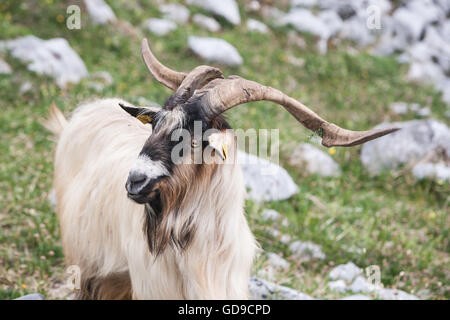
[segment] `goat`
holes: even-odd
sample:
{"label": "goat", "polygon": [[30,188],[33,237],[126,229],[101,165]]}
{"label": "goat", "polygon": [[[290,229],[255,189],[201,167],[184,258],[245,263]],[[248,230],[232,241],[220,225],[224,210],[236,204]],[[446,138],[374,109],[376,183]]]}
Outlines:
{"label": "goat", "polygon": [[[79,265],[81,272],[81,287],[76,297],[83,299],[248,299],[248,279],[257,244],[249,228],[243,211],[245,190],[240,166],[235,162],[237,147],[229,126],[221,114],[232,107],[251,101],[267,100],[280,104],[308,129],[322,134],[324,146],[353,146],[389,133],[396,129],[363,131],[359,132],[346,130],[324,120],[304,105],[278,90],[235,76],[224,78],[220,70],[209,66],[199,66],[188,74],[171,70],[160,63],[153,55],[145,38],[142,43],[142,55],[147,68],[160,83],[175,91],[162,108],[138,107],[119,99],[101,100],[78,106],[68,122],[54,104],[44,125],[59,138],[55,154],[54,185],[66,265]],[[191,158],[195,149],[212,150],[211,154],[218,159],[233,159],[229,162],[199,163],[175,163],[170,156],[177,142],[171,141],[172,133],[185,128],[190,134],[192,150],[183,154],[183,158]],[[193,123],[201,120],[203,133],[213,128],[218,132],[205,139],[193,135]]]}

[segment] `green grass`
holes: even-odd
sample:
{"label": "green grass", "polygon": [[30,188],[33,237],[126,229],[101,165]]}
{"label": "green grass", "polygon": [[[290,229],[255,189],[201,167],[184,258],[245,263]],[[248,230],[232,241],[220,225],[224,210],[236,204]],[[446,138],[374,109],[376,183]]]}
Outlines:
{"label": "green grass", "polygon": [[[107,70],[115,80],[100,93],[90,88],[87,80],[62,90],[56,86],[53,80],[27,71],[26,66],[5,53],[0,54],[14,69],[13,75],[0,75],[0,299],[9,299],[31,292],[40,292],[47,296],[53,285],[65,277],[58,222],[48,200],[52,179],[52,166],[54,143],[38,121],[46,115],[49,106],[53,101],[67,114],[80,103],[88,99],[119,96],[137,104],[140,96],[162,104],[171,92],[151,78],[140,59],[140,39],[147,36],[155,53],[163,63],[174,69],[187,71],[203,63],[187,49],[187,35],[213,35],[192,25],[183,26],[165,37],[157,37],[142,29],[141,24],[148,17],[158,15],[157,8],[148,1],[137,1],[140,7],[120,1],[109,1],[119,19],[131,23],[98,27],[89,25],[87,14],[82,13],[82,29],[70,31],[57,17],[65,14],[69,1],[20,1],[6,0],[0,6],[0,40],[31,34],[43,38],[64,37],[79,54],[90,72]],[[316,297],[331,298],[342,296],[329,291],[326,286],[328,272],[332,266],[352,261],[361,267],[380,265],[383,285],[401,289],[429,299],[450,298],[449,226],[450,185],[430,181],[416,182],[409,173],[398,171],[371,178],[359,161],[360,148],[337,148],[333,157],[342,167],[343,175],[339,178],[322,178],[307,175],[289,166],[286,160],[295,144],[307,140],[310,134],[279,106],[264,101],[231,110],[227,115],[233,128],[280,128],[281,164],[287,169],[299,186],[299,193],[288,200],[260,205],[248,201],[246,207],[251,227],[264,250],[283,254],[293,264],[289,270],[276,276],[279,281]],[[305,36],[308,46],[304,50],[288,43],[286,28],[273,30],[269,35],[250,33],[243,27],[235,27],[225,24],[224,30],[216,35],[235,45],[245,60],[243,66],[236,69],[220,66],[226,75],[237,74],[280,89],[311,107],[323,117],[349,129],[367,129],[383,121],[404,121],[414,119],[413,113],[401,116],[390,113],[389,106],[394,101],[416,102],[431,107],[433,117],[448,123],[444,116],[446,106],[440,101],[440,94],[429,87],[404,82],[407,66],[396,63],[395,58],[373,57],[365,53],[347,54],[348,42],[331,49],[326,56],[318,55],[312,37]],[[296,239],[312,241],[322,246],[327,258],[320,262],[299,263],[289,256],[288,248],[267,232],[269,227],[279,229]],[[288,226],[263,222],[259,215],[264,208],[274,208],[289,220]],[[302,57],[305,61],[304,67],[296,67],[287,62],[289,56]],[[23,94],[18,91],[24,81],[30,81],[33,89]],[[262,267],[265,259],[262,255],[254,267]]]}

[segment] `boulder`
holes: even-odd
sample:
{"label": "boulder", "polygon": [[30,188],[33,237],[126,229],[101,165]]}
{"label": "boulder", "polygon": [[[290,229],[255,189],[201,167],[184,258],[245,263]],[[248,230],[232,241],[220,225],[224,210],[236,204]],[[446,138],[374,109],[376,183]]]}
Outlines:
{"label": "boulder", "polygon": [[329,289],[335,291],[343,293],[344,292],[347,290],[347,286],[344,280],[339,279],[339,280],[332,281],[328,282],[328,285]]}
{"label": "boulder", "polygon": [[328,26],[318,17],[313,14],[310,10],[299,8],[293,8],[290,12],[282,17],[279,22],[282,25],[292,25],[297,31],[302,32],[306,32],[311,34],[320,38],[328,38],[330,33]]}
{"label": "boulder", "polygon": [[200,14],[195,14],[193,17],[193,22],[199,26],[211,32],[217,32],[221,30],[221,25],[213,18]]}
{"label": "boulder", "polygon": [[289,248],[297,260],[308,262],[312,260],[322,260],[326,258],[325,254],[322,251],[320,246],[316,244],[309,241],[304,242],[299,240],[289,244]]}
{"label": "boulder", "polygon": [[426,157],[430,157],[435,153],[442,153],[444,159],[450,159],[450,130],[444,123],[432,119],[428,120],[416,120],[404,122],[386,123],[377,126],[374,128],[398,127],[402,129],[391,134],[375,140],[370,141],[363,145],[361,151],[361,161],[365,168],[372,174],[378,174],[384,170],[398,169],[401,165],[409,164],[413,165],[418,163]]}
{"label": "boulder", "polygon": [[234,25],[239,25],[241,21],[239,10],[238,6],[235,0],[222,0],[218,1],[214,0],[187,0],[187,4],[197,6],[214,14],[222,17]]}
{"label": "boulder", "polygon": [[188,41],[189,48],[196,54],[205,60],[211,62],[232,66],[238,66],[242,64],[243,60],[236,48],[226,41],[220,38],[204,37],[189,36]]}
{"label": "boulder", "polygon": [[288,261],[278,255],[279,254],[273,253],[268,253],[268,261],[271,266],[277,269],[282,270],[288,269],[290,265]]}
{"label": "boulder", "polygon": [[248,19],[247,22],[247,29],[250,31],[266,34],[270,32],[269,28],[263,23],[257,20],[253,19]]}
{"label": "boulder", "polygon": [[12,73],[12,69],[10,65],[2,59],[0,59],[0,74],[10,74]]}
{"label": "boulder", "polygon": [[359,294],[355,294],[357,295],[353,295],[345,297],[339,300],[372,300],[371,298],[365,295]]}
{"label": "boulder", "polygon": [[385,288],[379,290],[377,290],[376,295],[378,299],[385,300],[420,300],[417,296],[409,294],[401,290]]}
{"label": "boulder", "polygon": [[189,19],[190,13],[188,9],[184,6],[179,4],[164,4],[159,7],[160,12],[163,13],[165,19],[170,20],[178,24],[185,24]]}
{"label": "boulder", "polygon": [[275,221],[279,220],[280,216],[280,215],[277,211],[270,209],[265,209],[262,213],[262,220],[265,221]]}
{"label": "boulder", "polygon": [[310,174],[316,174],[320,176],[329,177],[337,177],[341,175],[341,171],[339,166],[329,155],[310,144],[306,143],[302,143],[295,148],[291,155],[289,159],[289,164],[301,170],[306,170]]}
{"label": "boulder", "polygon": [[93,24],[102,25],[107,23],[116,21],[116,17],[113,11],[104,0],[84,0],[85,5],[88,13]]}
{"label": "boulder", "polygon": [[335,267],[330,271],[329,276],[330,278],[334,280],[339,280],[337,279],[343,280],[347,282],[349,282],[353,281],[353,279],[362,274],[362,270],[353,263],[351,262],[347,262],[349,263],[339,265]]}
{"label": "boulder", "polygon": [[298,186],[294,183],[292,179],[285,169],[267,160],[259,158],[253,155],[240,151],[238,154],[238,160],[243,170],[245,184],[247,189],[247,197],[257,202],[268,201],[275,201],[287,199],[298,192]]}
{"label": "boulder", "polygon": [[45,300],[45,297],[42,295],[38,293],[32,293],[34,294],[30,294],[14,299],[15,300]]}
{"label": "boulder", "polygon": [[55,38],[47,40],[43,40],[32,35],[29,35],[12,40],[0,41],[0,47],[4,47],[10,51],[11,55],[25,63],[30,63],[27,65],[28,70],[41,74],[47,75],[55,79],[57,84],[61,87],[65,87],[69,83],[78,83],[82,79],[88,76],[88,72],[84,63],[77,53],[71,48],[67,40],[63,38]]}
{"label": "boulder", "polygon": [[251,277],[249,281],[249,285],[250,295],[253,299],[262,300],[266,299],[267,300],[271,299],[284,300],[314,300],[311,296],[297,291],[293,289],[283,286],[255,277]]}
{"label": "boulder", "polygon": [[170,20],[155,18],[150,18],[144,22],[144,24],[148,30],[155,34],[159,36],[161,36],[165,35],[174,30],[177,28],[177,24],[174,22]]}

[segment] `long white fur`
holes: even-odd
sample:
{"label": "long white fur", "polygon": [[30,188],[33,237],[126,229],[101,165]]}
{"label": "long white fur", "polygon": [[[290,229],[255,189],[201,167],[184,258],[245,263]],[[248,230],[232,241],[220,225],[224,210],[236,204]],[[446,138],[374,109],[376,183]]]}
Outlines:
{"label": "long white fur", "polygon": [[[134,164],[145,141],[151,133],[151,126],[145,126],[119,108],[119,101],[129,106],[130,103],[116,99],[98,100],[78,107],[67,124],[51,114],[49,126],[56,135],[60,135],[56,151],[54,182],[58,206],[57,210],[60,221],[64,253],[67,265],[78,265],[85,275],[101,278],[119,272],[129,272],[132,285],[132,296],[136,299],[244,299],[248,297],[248,279],[256,245],[255,241],[245,218],[243,208],[245,191],[240,167],[236,165],[224,165],[219,167],[220,172],[210,182],[189,192],[190,202],[183,205],[183,217],[191,216],[198,225],[198,232],[194,234],[191,244],[185,251],[179,252],[169,247],[156,259],[149,251],[143,231],[143,207],[127,198],[125,183],[130,169]],[[173,220],[174,228],[181,228],[183,221]]]}

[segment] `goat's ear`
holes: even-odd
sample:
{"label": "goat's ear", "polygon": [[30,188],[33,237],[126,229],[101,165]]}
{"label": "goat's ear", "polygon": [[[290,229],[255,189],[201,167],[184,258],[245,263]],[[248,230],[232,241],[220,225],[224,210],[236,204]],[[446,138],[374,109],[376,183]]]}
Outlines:
{"label": "goat's ear", "polygon": [[120,107],[124,110],[129,114],[135,117],[139,120],[144,124],[151,123],[155,115],[162,108],[156,107],[143,107],[127,106],[123,105],[125,104],[119,103]]}
{"label": "goat's ear", "polygon": [[222,132],[215,132],[209,135],[208,138],[209,147],[213,148],[216,154],[217,154],[223,159],[221,160],[226,160],[230,151],[232,147],[232,138],[229,133],[228,134],[226,130]]}

